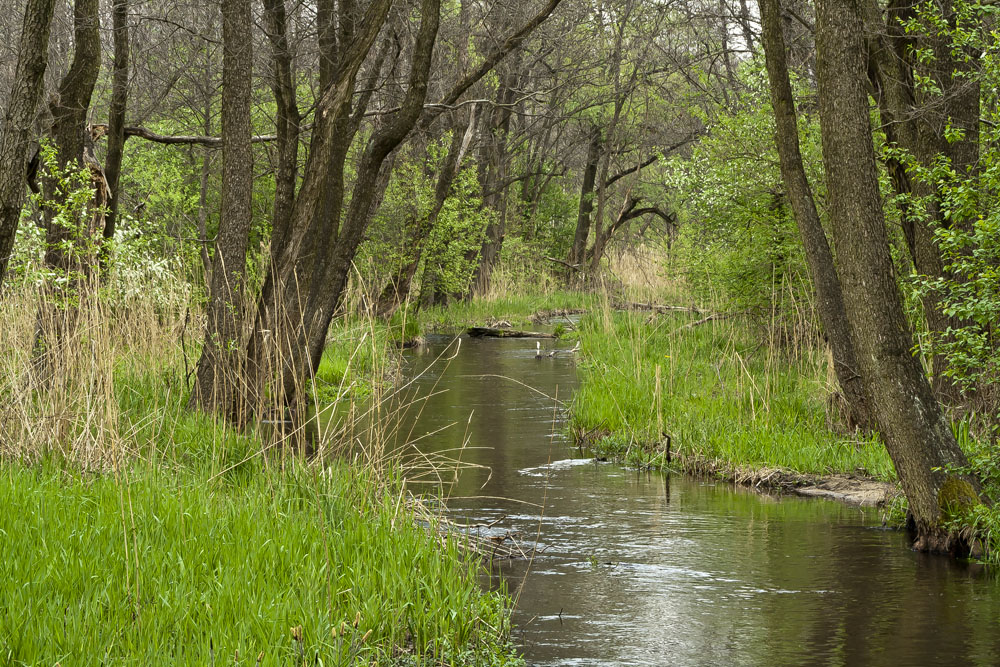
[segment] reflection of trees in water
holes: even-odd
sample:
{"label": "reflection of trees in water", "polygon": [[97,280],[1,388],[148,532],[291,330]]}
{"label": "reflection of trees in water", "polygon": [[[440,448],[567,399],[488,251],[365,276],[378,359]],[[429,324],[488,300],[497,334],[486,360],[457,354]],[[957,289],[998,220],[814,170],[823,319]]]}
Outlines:
{"label": "reflection of trees in water", "polygon": [[[545,503],[540,540],[545,549],[524,579],[527,563],[507,562],[495,567],[486,585],[497,585],[504,576],[512,593],[520,593],[515,635],[532,663],[576,658],[596,662],[670,662],[674,664],[995,664],[1000,650],[994,619],[1000,617],[999,584],[941,558],[916,555],[905,549],[905,535],[863,528],[862,510],[831,502],[768,496],[710,481],[625,470],[613,465],[548,467],[542,477],[517,472],[573,455],[558,437],[551,448],[552,402],[515,383],[484,375],[512,377],[549,394],[567,400],[573,380],[572,367],[536,362],[531,341],[467,341],[443,375],[436,369],[419,382],[419,392],[441,392],[427,399],[415,436],[454,422],[454,426],[420,443],[438,452],[461,445],[467,431],[470,440],[461,460],[493,469],[464,470],[452,496],[500,496],[512,499],[509,503],[492,499],[452,502],[473,523],[509,510],[512,516],[535,516],[537,509],[519,502]],[[418,372],[441,351],[431,346],[408,372]],[[512,519],[507,527],[524,528],[524,519]]]}

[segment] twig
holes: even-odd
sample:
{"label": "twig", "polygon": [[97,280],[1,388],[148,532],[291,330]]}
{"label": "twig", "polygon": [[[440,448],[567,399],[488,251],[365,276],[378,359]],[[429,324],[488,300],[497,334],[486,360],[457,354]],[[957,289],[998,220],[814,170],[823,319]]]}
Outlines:
{"label": "twig", "polygon": [[544,259],[551,262],[557,263],[569,269],[576,271],[581,271],[580,264],[571,264],[563,260],[556,258],[546,256]]}

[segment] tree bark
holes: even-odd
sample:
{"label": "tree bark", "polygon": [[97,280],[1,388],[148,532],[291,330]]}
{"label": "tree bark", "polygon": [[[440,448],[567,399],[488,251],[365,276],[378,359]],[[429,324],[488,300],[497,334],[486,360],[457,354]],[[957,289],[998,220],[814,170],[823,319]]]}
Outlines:
{"label": "tree bark", "polygon": [[289,232],[298,170],[298,148],[301,117],[298,107],[292,72],[293,64],[287,37],[286,18],[284,0],[264,0],[265,16],[265,31],[271,46],[271,54],[274,71],[271,85],[277,108],[275,120],[277,141],[277,164],[275,174],[276,185],[272,218],[273,251],[285,246]]}
{"label": "tree bark", "polygon": [[[103,184],[103,174],[94,157],[86,120],[93,92],[100,68],[99,0],[76,0],[74,7],[74,55],[70,68],[60,83],[57,97],[50,106],[53,118],[52,135],[58,154],[58,164],[62,167],[70,166],[80,169],[89,169],[95,182],[95,193],[99,194]],[[56,219],[52,208],[48,207],[45,214],[46,234],[45,265],[63,271],[88,272],[91,267],[91,249],[89,245],[104,201],[98,200],[93,213],[84,224],[85,228],[77,229]],[[66,195],[49,179],[45,184],[46,199],[57,203]]]}
{"label": "tree bark", "polygon": [[[216,240],[204,342],[197,369],[197,377],[189,405],[209,412],[219,408],[232,411],[242,368],[243,352],[242,317],[245,287],[246,260],[251,222],[252,162],[250,101],[252,92],[252,8],[250,0],[223,0],[221,5],[223,26],[223,65],[222,102],[223,172],[219,229]],[[229,416],[239,419],[239,414]]]}
{"label": "tree bark", "polygon": [[103,267],[106,271],[109,257],[107,242],[114,238],[120,195],[119,190],[122,160],[125,141],[125,118],[128,98],[129,64],[128,0],[114,0],[112,5],[114,56],[112,82],[112,96],[109,114],[108,145],[104,169],[109,191],[108,203],[102,236],[105,242],[101,254]]}
{"label": "tree bark", "polygon": [[919,360],[909,352],[914,341],[906,320],[894,273],[880,196],[869,115],[861,0],[822,0],[818,4],[817,39],[819,99],[823,156],[829,191],[831,219],[846,308],[868,394],[879,397],[878,424],[910,506],[917,533],[916,548],[940,552],[960,550],[962,541],[943,525],[952,510],[979,503],[977,482],[949,471],[968,464],[959,447],[925,377]]}
{"label": "tree bark", "polygon": [[596,177],[602,152],[601,130],[595,127],[591,129],[589,146],[581,190],[576,229],[568,260],[570,264],[577,265],[583,262],[589,236],[594,202]]}
{"label": "tree bark", "polygon": [[15,73],[0,137],[0,289],[2,287],[13,248],[25,195],[28,150],[32,134],[32,128],[43,86],[47,61],[49,36],[55,1],[51,0],[29,0],[25,8]]}
{"label": "tree bark", "polygon": [[[344,199],[344,172],[347,153],[360,121],[360,113],[350,113],[358,73],[386,20],[392,0],[373,0],[361,22],[362,29],[349,43],[337,39],[335,30],[329,24],[320,34],[323,56],[321,78],[330,82],[324,87],[314,115],[316,119],[301,184],[292,206],[286,234],[271,237],[271,265],[257,301],[257,314],[247,349],[246,369],[248,394],[245,398],[251,410],[295,408],[304,383],[310,374],[305,359],[306,322],[304,315],[313,279],[323,279],[317,275],[319,260],[338,241],[340,214]],[[331,3],[322,3],[321,9],[327,13],[333,11]],[[339,43],[339,53],[330,52]]]}
{"label": "tree bark", "polygon": [[876,427],[874,412],[860,373],[860,368],[852,341],[839,278],[835,267],[833,255],[819,217],[804,167],[800,150],[796,115],[786,60],[785,46],[780,17],[780,0],[759,0],[763,32],[762,36],[776,126],[775,138],[780,161],[782,177],[797,223],[816,293],[819,318],[831,348],[835,373],[849,408],[851,424],[869,431]]}

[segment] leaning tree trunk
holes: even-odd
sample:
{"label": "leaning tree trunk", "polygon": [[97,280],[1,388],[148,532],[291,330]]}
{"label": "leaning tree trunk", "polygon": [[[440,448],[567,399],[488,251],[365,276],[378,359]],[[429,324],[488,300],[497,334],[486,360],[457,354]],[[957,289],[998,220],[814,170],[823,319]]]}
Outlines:
{"label": "leaning tree trunk", "polygon": [[[344,197],[344,169],[348,150],[359,121],[351,112],[357,76],[386,19],[392,0],[376,0],[368,6],[361,30],[349,44],[342,43],[334,77],[332,64],[328,64],[330,81],[317,104],[307,160],[285,233],[271,236],[272,262],[257,302],[257,314],[247,349],[247,399],[255,410],[265,409],[264,402],[271,402],[276,409],[298,408],[303,386],[309,375],[304,359],[305,320],[304,310],[309,300],[312,281],[318,279],[319,262],[339,237],[338,228]],[[323,40],[321,52],[327,54],[336,42],[335,31],[327,30],[320,33]]]}
{"label": "leaning tree trunk", "polygon": [[860,0],[822,0],[818,3],[817,40],[819,103],[823,156],[826,170],[834,238],[848,317],[869,394],[879,399],[878,423],[907,499],[917,531],[916,548],[936,552],[956,551],[963,545],[944,523],[952,512],[979,502],[976,481],[951,471],[968,465],[925,377],[919,360],[910,353],[914,341],[905,317],[893,267],[882,207],[870,124]]}
{"label": "leaning tree trunk", "polygon": [[0,136],[0,289],[3,283],[12,251],[25,196],[27,155],[32,133],[32,127],[43,86],[46,67],[49,36],[55,0],[29,0],[25,10],[14,78]]}
{"label": "leaning tree trunk", "polygon": [[786,61],[785,47],[780,18],[780,0],[759,0],[763,29],[762,36],[776,126],[775,138],[780,160],[782,178],[796,219],[817,297],[817,310],[832,351],[834,370],[850,411],[850,422],[865,430],[875,429],[875,418],[871,403],[865,389],[850,332],[840,284],[831,250],[817,211],[800,152],[796,115]]}
{"label": "leaning tree trunk", "polygon": [[291,50],[288,43],[284,0],[264,0],[265,16],[265,31],[271,46],[271,52],[274,71],[271,85],[277,108],[275,119],[277,142],[277,164],[275,172],[275,190],[272,226],[274,240],[272,250],[276,251],[285,245],[289,231],[297,177],[298,146],[301,120],[293,79]]}
{"label": "leaning tree trunk", "polygon": [[[250,0],[222,0],[223,38],[222,133],[223,142],[221,210],[209,296],[204,344],[197,368],[197,377],[189,405],[205,410],[223,409],[233,412],[243,360],[242,316],[245,286],[246,260],[251,222],[252,162],[250,101],[252,90],[252,8]],[[242,415],[232,414],[237,421]]]}

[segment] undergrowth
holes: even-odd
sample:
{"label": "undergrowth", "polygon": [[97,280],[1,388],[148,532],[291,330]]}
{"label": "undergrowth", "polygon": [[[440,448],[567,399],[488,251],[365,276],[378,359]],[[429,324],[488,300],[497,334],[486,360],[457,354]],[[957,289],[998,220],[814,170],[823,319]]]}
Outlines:
{"label": "undergrowth", "polygon": [[637,465],[663,465],[668,436],[672,455],[728,464],[786,468],[801,473],[860,473],[880,479],[894,480],[895,474],[883,446],[874,438],[831,431],[825,402],[830,392],[824,360],[811,353],[801,353],[794,359],[776,352],[737,319],[691,326],[698,319],[682,314],[651,315],[647,313],[613,312],[606,308],[583,319],[579,327],[583,356],[580,368],[581,384],[572,401],[573,427],[592,441],[597,452]]}
{"label": "undergrowth", "polygon": [[[28,289],[8,293],[0,303],[0,394],[0,645],[0,664],[249,664],[521,664],[509,641],[509,596],[480,589],[478,558],[435,528],[435,516],[408,496],[399,457],[389,456],[376,436],[338,444],[339,431],[319,429],[318,457],[307,462],[291,450],[280,430],[264,424],[238,431],[216,416],[187,410],[194,332],[200,330],[181,298],[165,306],[138,297],[128,302],[102,298],[81,300],[42,378],[32,351],[35,312],[44,293]],[[393,326],[344,318],[333,330],[324,378],[346,402],[382,400],[393,371],[396,336]],[[310,397],[319,408],[329,396],[314,388]]]}

